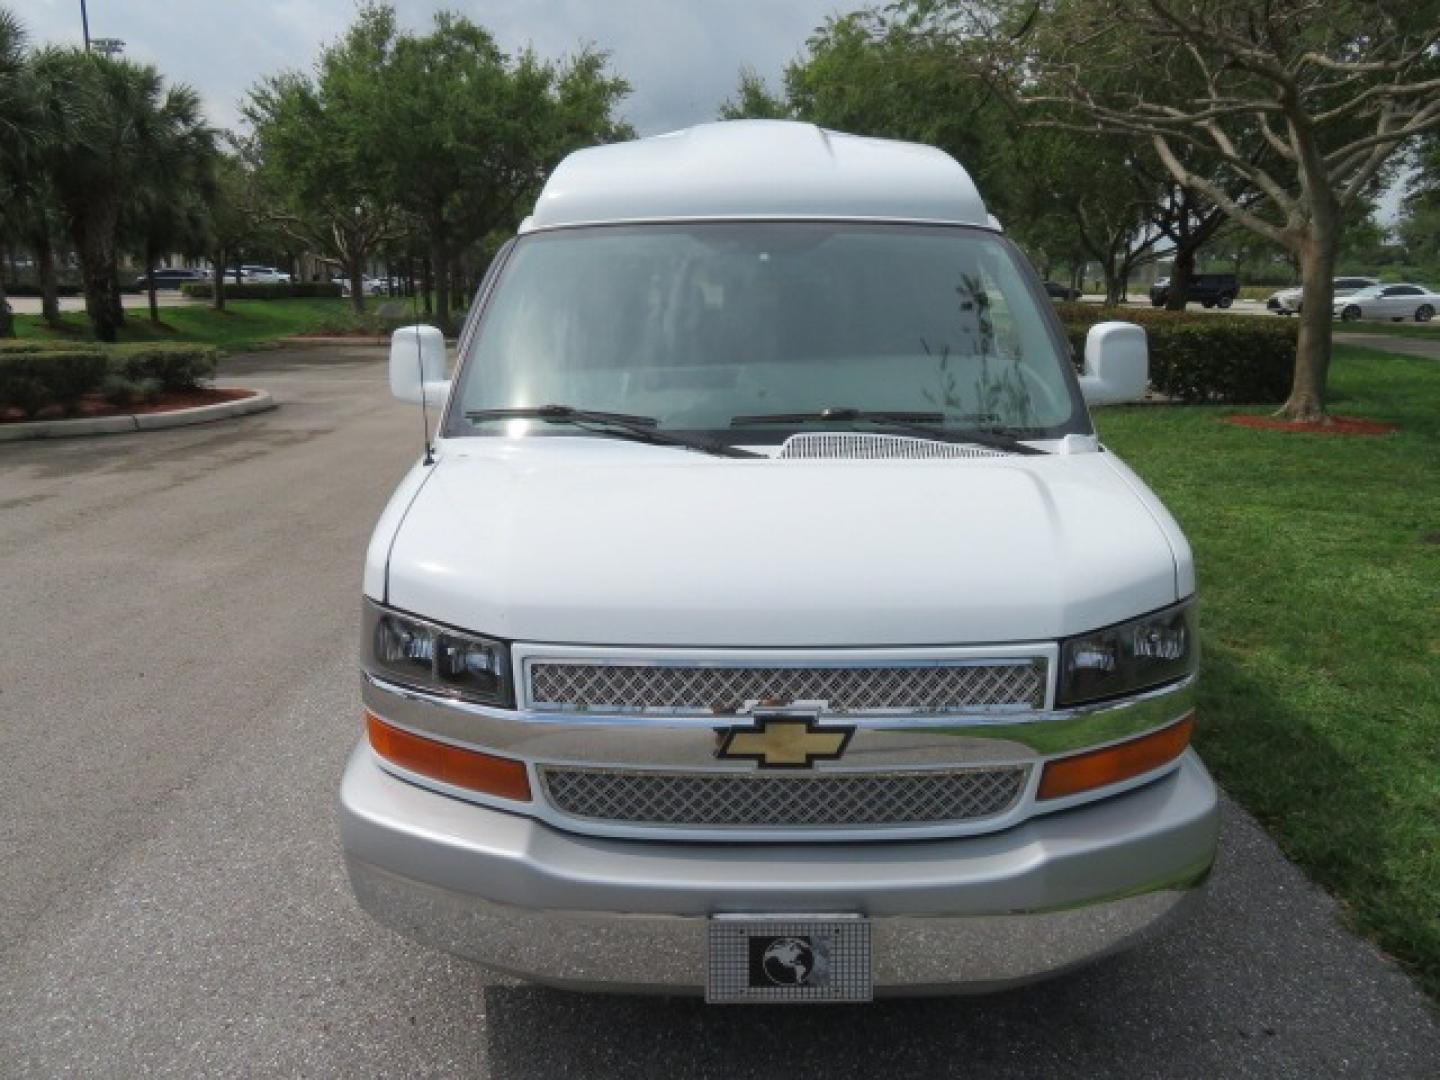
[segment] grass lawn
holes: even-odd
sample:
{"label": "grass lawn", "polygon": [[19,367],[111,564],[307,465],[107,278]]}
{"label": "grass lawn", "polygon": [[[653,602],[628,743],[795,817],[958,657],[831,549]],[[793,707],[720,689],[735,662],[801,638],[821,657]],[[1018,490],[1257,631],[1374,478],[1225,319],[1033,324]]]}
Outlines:
{"label": "grass lawn", "polygon": [[[384,332],[374,310],[379,306],[373,298],[367,302],[367,316],[356,317],[348,300],[333,298],[229,301],[223,313],[206,306],[161,307],[161,325],[150,323],[147,310],[127,311],[127,323],[120,336],[121,341],[185,340],[207,343],[232,351],[254,348],[281,337],[304,333],[339,332],[361,328]],[[64,314],[64,330],[56,331],[46,326],[39,315],[17,315],[16,320],[18,337],[88,340],[94,337],[83,311]]]}
{"label": "grass lawn", "polygon": [[1399,434],[1365,438],[1247,430],[1220,422],[1227,409],[1148,407],[1099,410],[1097,421],[1105,440],[1150,482],[1182,523],[1195,549],[1199,572],[1204,656],[1197,740],[1203,756],[1226,788],[1263,821],[1291,857],[1340,898],[1354,925],[1415,972],[1432,995],[1440,999],[1440,363],[1341,346],[1333,367],[1334,411],[1395,423]]}

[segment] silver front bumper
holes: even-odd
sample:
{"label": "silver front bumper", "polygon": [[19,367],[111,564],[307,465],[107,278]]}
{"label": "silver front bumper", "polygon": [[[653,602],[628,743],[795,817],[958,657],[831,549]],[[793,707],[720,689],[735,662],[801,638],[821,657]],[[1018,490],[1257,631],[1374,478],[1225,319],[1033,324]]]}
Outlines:
{"label": "silver front bumper", "polygon": [[384,924],[425,943],[527,979],[577,988],[699,994],[705,986],[707,916],[718,913],[863,913],[872,919],[876,993],[987,990],[1041,978],[1135,943],[1182,907],[1208,875],[1218,836],[1216,788],[1192,750],[1171,773],[1139,789],[982,836],[905,842],[733,844],[609,839],[564,832],[530,818],[468,803],[408,783],[381,770],[363,742],[350,759],[341,789],[341,833],[351,880],[362,906]]}

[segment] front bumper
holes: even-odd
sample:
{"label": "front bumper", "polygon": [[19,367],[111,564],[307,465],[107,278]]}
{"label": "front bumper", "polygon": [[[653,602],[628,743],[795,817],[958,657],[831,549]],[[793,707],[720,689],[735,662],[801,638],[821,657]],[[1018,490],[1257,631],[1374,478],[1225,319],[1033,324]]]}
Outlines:
{"label": "front bumper", "polygon": [[341,788],[341,834],[351,881],[362,906],[381,922],[417,940],[525,979],[575,988],[699,994],[705,985],[707,917],[717,913],[863,913],[872,919],[874,986],[878,994],[989,990],[1045,977],[1135,943],[1185,906],[1208,875],[1217,843],[1217,791],[1193,750],[1169,774],[1141,788],[983,836],[906,842],[734,844],[609,839],[568,833],[526,817],[468,803],[408,783],[381,770],[363,742],[350,759]]}

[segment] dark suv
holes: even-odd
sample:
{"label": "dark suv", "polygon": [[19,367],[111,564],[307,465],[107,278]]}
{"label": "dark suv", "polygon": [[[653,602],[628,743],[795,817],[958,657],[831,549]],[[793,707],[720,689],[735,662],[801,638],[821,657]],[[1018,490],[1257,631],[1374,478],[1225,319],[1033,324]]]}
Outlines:
{"label": "dark suv", "polygon": [[[1206,308],[1229,308],[1240,291],[1235,274],[1203,273],[1191,276],[1185,297],[1186,302],[1199,301]],[[1158,279],[1150,288],[1150,297],[1153,307],[1164,307],[1168,301],[1170,281],[1168,277]]]}

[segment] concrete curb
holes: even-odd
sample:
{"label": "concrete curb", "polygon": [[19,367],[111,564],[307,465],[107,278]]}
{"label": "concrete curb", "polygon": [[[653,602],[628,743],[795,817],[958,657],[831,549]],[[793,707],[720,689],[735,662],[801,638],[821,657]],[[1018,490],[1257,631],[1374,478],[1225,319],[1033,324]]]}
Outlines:
{"label": "concrete curb", "polygon": [[39,421],[0,425],[0,442],[11,442],[23,440],[126,433],[151,430],[159,430],[211,422],[274,409],[277,405],[269,391],[256,390],[247,398],[161,413],[64,420]]}

